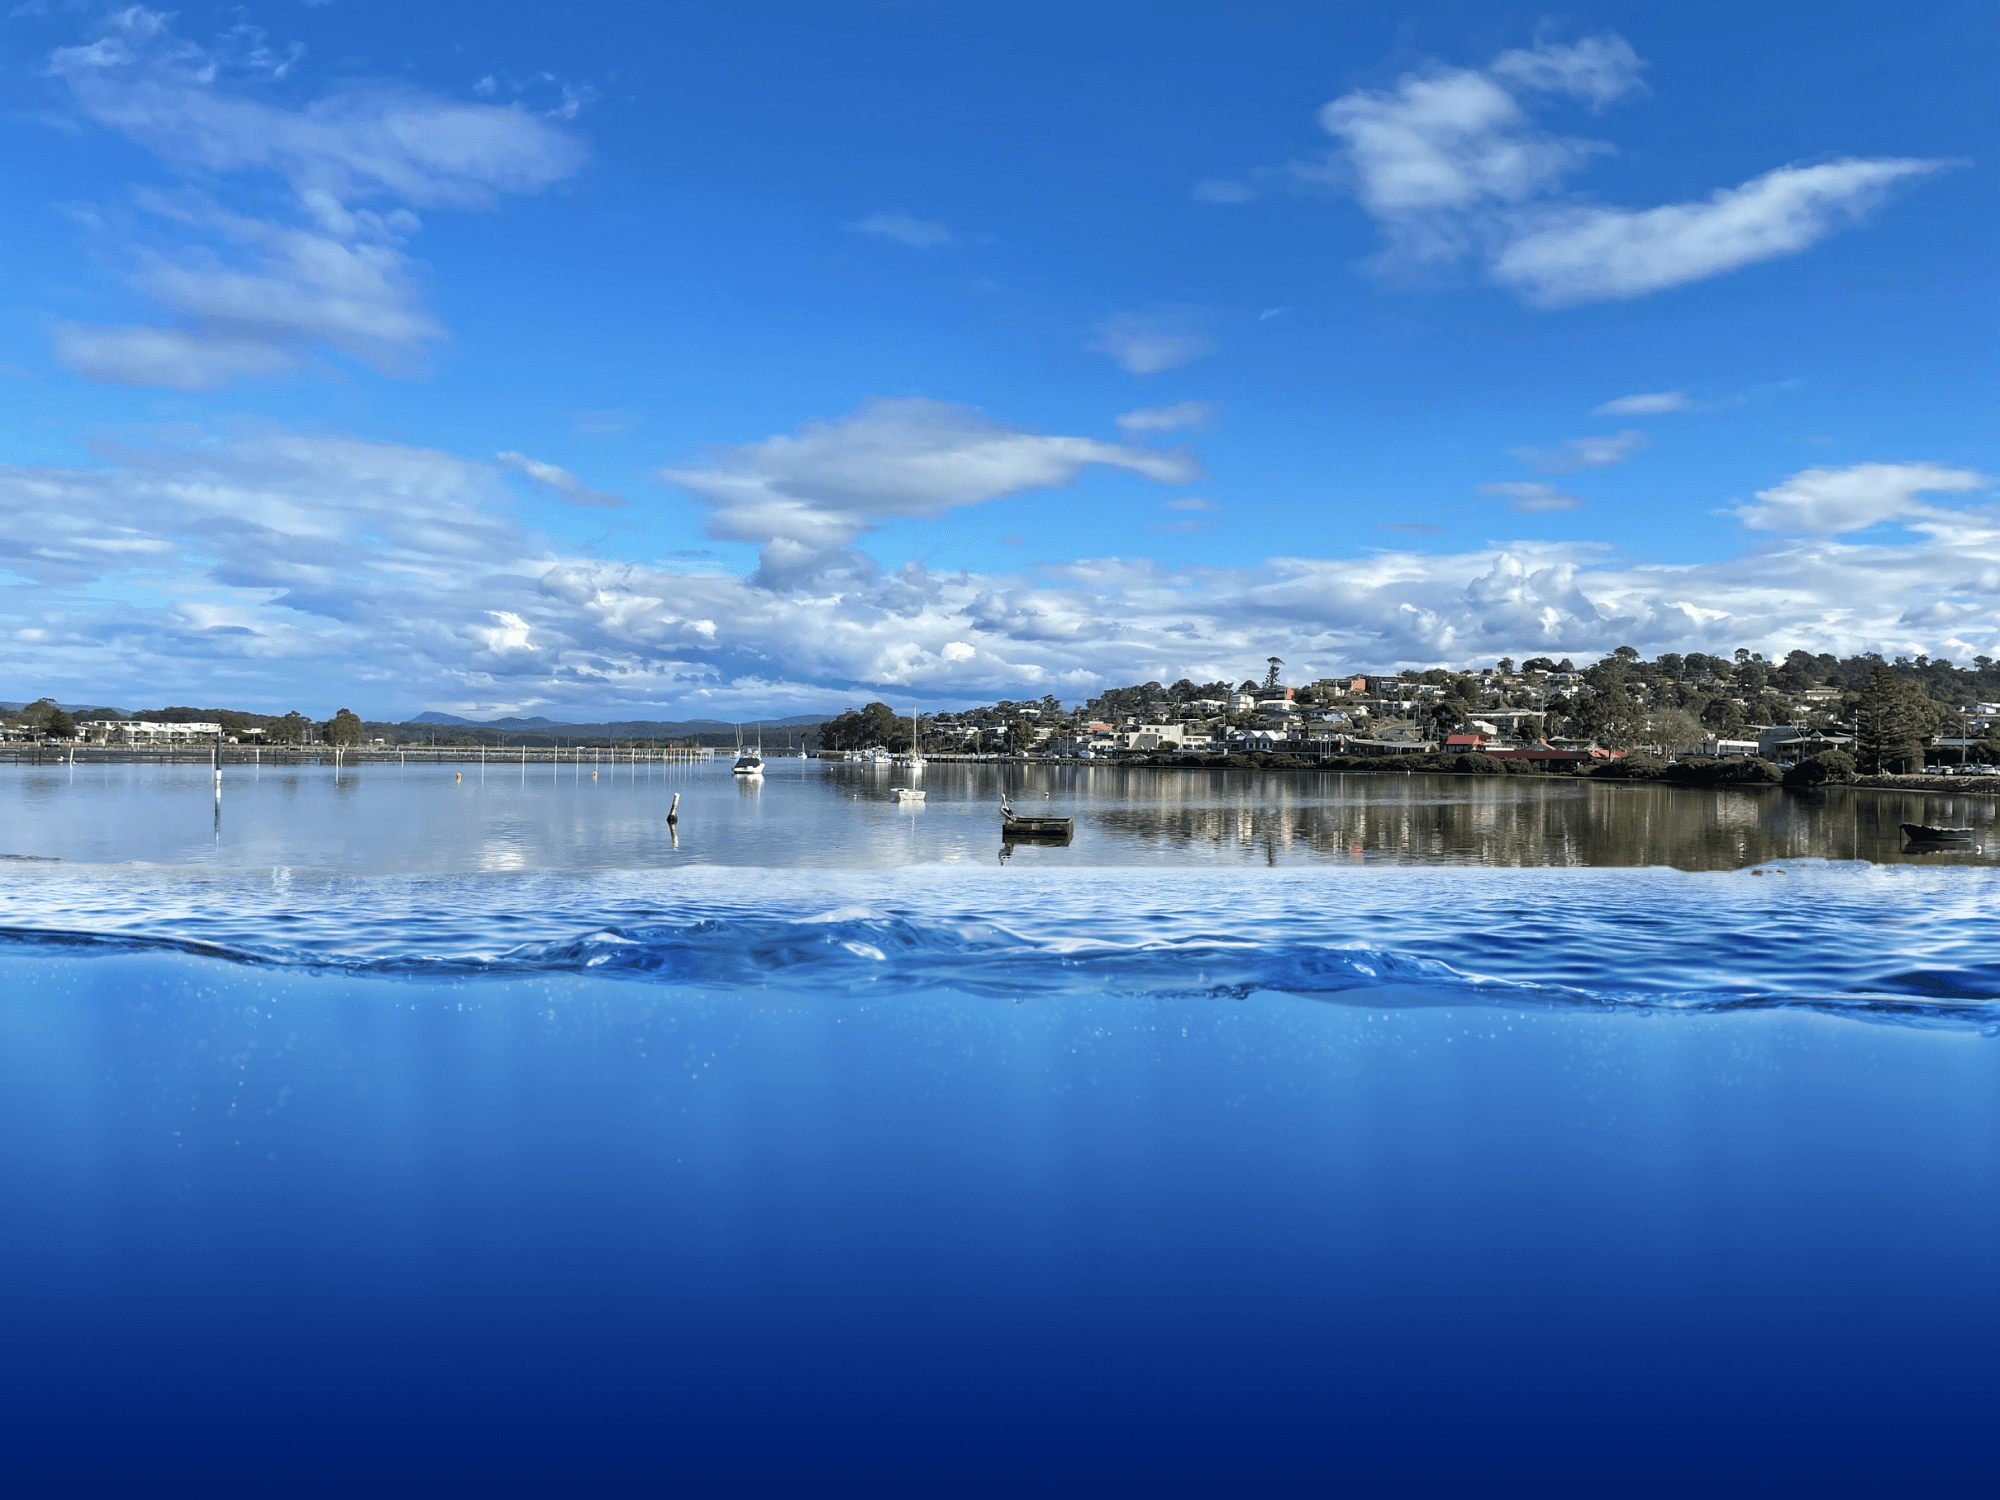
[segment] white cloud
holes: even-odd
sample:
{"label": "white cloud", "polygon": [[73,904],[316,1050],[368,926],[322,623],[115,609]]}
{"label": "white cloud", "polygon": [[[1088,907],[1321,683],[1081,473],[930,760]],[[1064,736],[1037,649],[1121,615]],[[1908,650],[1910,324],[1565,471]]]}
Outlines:
{"label": "white cloud", "polygon": [[496,462],[502,467],[522,475],[536,492],[566,504],[585,507],[622,507],[630,503],[622,496],[588,487],[571,471],[529,457],[519,452],[504,451],[496,455]]}
{"label": "white cloud", "polygon": [[1383,225],[1397,254],[1418,261],[1449,261],[1467,253],[1488,232],[1496,209],[1521,203],[1558,185],[1565,174],[1612,148],[1601,142],[1557,137],[1537,128],[1509,91],[1485,73],[1455,68],[1405,76],[1389,91],[1356,91],[1323,107],[1321,125],[1344,144],[1347,171],[1361,205]]}
{"label": "white cloud", "polygon": [[212,391],[245,376],[271,376],[293,368],[298,361],[287,350],[255,339],[195,334],[176,329],[140,326],[114,327],[59,324],[55,331],[56,354],[61,364],[90,380],[111,384],[157,385],[184,391]]}
{"label": "white cloud", "polygon": [[878,212],[848,226],[854,232],[885,239],[916,249],[942,248],[955,244],[957,239],[948,227],[941,223],[922,220],[906,213]]}
{"label": "white cloud", "polygon": [[207,390],[237,377],[292,369],[314,347],[331,347],[387,373],[408,373],[445,330],[420,304],[404,243],[421,226],[407,207],[373,210],[361,205],[384,197],[420,207],[488,207],[506,192],[535,192],[577,169],[584,156],[577,138],[526,111],[442,99],[397,86],[353,87],[291,111],[232,92],[227,80],[240,72],[281,78],[296,63],[300,49],[274,50],[256,28],[238,26],[211,49],[178,40],[166,15],[133,6],[108,16],[96,41],[55,51],[49,71],[67,83],[84,114],[152,150],[168,165],[221,185],[232,174],[271,173],[290,185],[302,223],[289,224],[231,213],[203,196],[140,193],[139,205],[187,237],[169,249],[135,248],[131,284],[182,320],[178,327],[156,329],[67,327],[58,343],[66,363],[89,378]]}
{"label": "white cloud", "polygon": [[1794,475],[1775,487],[1756,492],[1756,502],[1731,512],[1747,526],[1762,530],[1829,535],[1859,531],[1884,521],[1919,518],[1934,519],[1940,514],[1917,498],[1927,492],[1961,493],[1988,487],[1994,482],[1978,472],[1924,463],[1900,464],[1866,463],[1843,468],[1813,468]]}
{"label": "white cloud", "polygon": [[1200,497],[1189,497],[1165,502],[1166,508],[1174,510],[1191,511],[1217,511],[1223,508],[1219,503],[1211,499]]}
{"label": "white cloud", "polygon": [[351,88],[291,111],[228,93],[218,82],[240,57],[180,41],[169,32],[171,16],[135,6],[108,17],[103,34],[91,44],[57,49],[49,69],[67,82],[87,115],[124,133],[170,162],[222,173],[261,168],[281,175],[308,206],[338,215],[340,204],[387,196],[419,206],[490,206],[503,193],[533,193],[578,170],[585,152],[577,138],[524,111],[449,100],[391,84]]}
{"label": "white cloud", "polygon": [[1691,409],[1692,404],[1683,391],[1633,394],[1606,402],[1593,410],[1594,415],[1642,416],[1675,413]]}
{"label": "white cloud", "polygon": [[1485,483],[1475,487],[1477,493],[1483,496],[1509,499],[1517,512],[1535,514],[1570,510],[1582,507],[1585,503],[1581,498],[1546,483],[1523,481]]}
{"label": "white cloud", "polygon": [[1567,46],[1541,42],[1531,49],[1510,50],[1497,56],[1488,67],[1491,73],[1520,86],[1579,97],[1599,108],[1642,86],[1639,76],[1644,64],[1624,37],[1608,34]]}
{"label": "white cloud", "polygon": [[1669,205],[1642,211],[1607,208],[1582,208],[1552,212],[1542,226],[1516,237],[1491,258],[1492,274],[1539,306],[1558,306],[1631,297],[1707,278],[1762,261],[1799,253],[1877,206],[1893,184],[1940,170],[1942,163],[1922,160],[1848,158],[1816,166],[1780,168],[1733,189],[1719,190],[1703,202]]}
{"label": "white cloud", "polygon": [[1647,437],[1637,430],[1625,430],[1613,435],[1566,439],[1562,446],[1556,449],[1524,447],[1509,451],[1540,473],[1570,473],[1611,466],[1624,462],[1648,445]]}
{"label": "white cloud", "polygon": [[716,450],[707,466],[663,468],[660,477],[686,488],[714,510],[707,527],[716,537],[764,544],[758,582],[787,588],[864,565],[846,550],[854,539],[883,519],[931,516],[1031,489],[1068,485],[1090,464],[1121,468],[1163,483],[1184,483],[1201,475],[1200,463],[1188,452],[1136,448],[1086,438],[1042,435],[1000,425],[970,407],[923,399],[874,400],[840,422],[809,422],[796,434]]}
{"label": "white cloud", "polygon": [[1175,368],[1214,352],[1213,340],[1199,330],[1197,315],[1187,310],[1173,310],[1154,314],[1118,314],[1106,320],[1099,328],[1099,339],[1089,347],[1110,355],[1121,367],[1133,374],[1152,374]]}
{"label": "white cloud", "polygon": [[1203,429],[1215,419],[1218,410],[1212,402],[1190,400],[1159,407],[1137,409],[1118,416],[1115,423],[1128,434],[1162,433],[1185,429]]}
{"label": "white cloud", "polygon": [[[16,672],[43,690],[134,707],[221,698],[247,706],[326,713],[343,701],[367,713],[438,706],[479,715],[524,711],[575,717],[803,712],[900,690],[958,702],[1052,692],[1073,701],[1109,683],[1240,676],[1273,652],[1321,671],[1487,662],[1501,655],[1590,655],[1628,642],[1644,652],[1751,649],[1949,655],[2000,654],[2000,523],[1982,508],[1909,512],[1915,535],[1871,545],[1782,537],[1749,554],[1671,565],[1629,563],[1601,544],[1511,541],[1445,554],[1389,550],[1355,558],[1274,557],[1249,568],[1099,557],[993,574],[934,573],[916,564],[825,579],[810,593],[776,593],[733,575],[567,555],[516,521],[498,469],[433,450],[261,428],[180,434],[149,446],[100,445],[87,465],[0,465],[0,565],[22,580],[0,602],[0,633],[15,640]],[[1878,465],[1903,477],[1886,492],[1964,491],[1985,482],[1963,471],[1928,465]],[[1808,470],[1758,498],[1769,505],[1829,492],[1823,473]],[[733,466],[785,471],[807,461],[764,453]],[[925,505],[915,480],[897,505]]]}
{"label": "white cloud", "polygon": [[1557,197],[1571,173],[1615,151],[1608,142],[1558,135],[1535,123],[1521,95],[1563,93],[1600,108],[1639,89],[1640,60],[1623,38],[1609,34],[1566,47],[1549,44],[1502,53],[1483,69],[1435,67],[1405,75],[1389,90],[1357,90],[1327,104],[1319,114],[1323,127],[1342,144],[1330,162],[1292,167],[1296,183],[1348,186],[1390,242],[1385,267],[1478,258],[1494,281],[1514,289],[1534,305],[1551,307],[1639,296],[1802,251],[1874,208],[1895,184],[1941,169],[1940,161],[1852,158],[1811,166],[1783,167],[1703,201],[1638,210],[1563,202]]}

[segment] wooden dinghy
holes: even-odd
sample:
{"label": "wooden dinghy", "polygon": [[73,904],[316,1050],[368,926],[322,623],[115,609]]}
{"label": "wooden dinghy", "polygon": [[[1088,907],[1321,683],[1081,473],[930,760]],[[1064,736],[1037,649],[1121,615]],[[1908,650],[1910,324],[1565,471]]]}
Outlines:
{"label": "wooden dinghy", "polygon": [[1900,828],[1910,842],[1967,842],[1974,836],[1971,828],[1950,828],[1910,823],[1902,823]]}
{"label": "wooden dinghy", "polygon": [[1035,838],[1068,838],[1072,835],[1074,819],[1065,817],[1044,817],[1018,816],[1003,820],[1003,836],[1010,839]]}
{"label": "wooden dinghy", "polygon": [[1017,813],[1004,797],[1000,807],[1003,829],[1003,839],[1013,841],[1045,840],[1067,842],[1073,834],[1074,820],[1068,817],[1038,816]]}

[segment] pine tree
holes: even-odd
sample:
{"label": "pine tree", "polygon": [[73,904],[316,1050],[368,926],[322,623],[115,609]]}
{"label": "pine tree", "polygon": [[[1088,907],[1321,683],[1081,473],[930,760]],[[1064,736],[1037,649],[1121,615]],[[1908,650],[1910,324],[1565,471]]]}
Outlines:
{"label": "pine tree", "polygon": [[1860,693],[1856,711],[1856,751],[1862,770],[1871,775],[1922,767],[1921,722],[1906,686],[1895,679],[1884,665],[1875,665]]}

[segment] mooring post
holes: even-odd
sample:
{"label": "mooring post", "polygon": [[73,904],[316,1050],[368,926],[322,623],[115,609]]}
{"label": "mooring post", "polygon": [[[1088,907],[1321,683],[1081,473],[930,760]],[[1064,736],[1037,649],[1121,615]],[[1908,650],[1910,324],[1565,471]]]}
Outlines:
{"label": "mooring post", "polygon": [[677,824],[677,811],[680,798],[680,793],[676,791],[673,795],[667,820],[670,825]]}

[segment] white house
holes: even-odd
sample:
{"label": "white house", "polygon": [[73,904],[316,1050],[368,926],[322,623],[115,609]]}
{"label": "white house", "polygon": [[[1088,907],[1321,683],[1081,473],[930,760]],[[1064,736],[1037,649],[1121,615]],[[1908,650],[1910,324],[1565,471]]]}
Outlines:
{"label": "white house", "polygon": [[216,722],[163,722],[120,720],[93,720],[79,724],[79,732],[85,737],[109,745],[170,745],[211,741],[222,737],[222,726]]}

